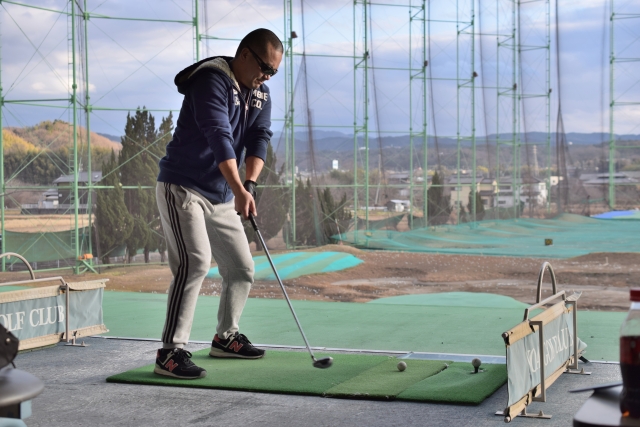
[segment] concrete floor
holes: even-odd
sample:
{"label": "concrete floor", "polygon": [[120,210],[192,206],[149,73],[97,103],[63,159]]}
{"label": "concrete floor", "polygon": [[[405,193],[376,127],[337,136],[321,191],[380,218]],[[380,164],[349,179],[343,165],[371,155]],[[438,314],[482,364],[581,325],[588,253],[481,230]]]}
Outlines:
{"label": "concrete floor", "polygon": [[[328,398],[229,391],[134,385],[112,384],[105,381],[108,376],[153,362],[158,344],[150,341],[127,341],[99,338],[84,339],[90,346],[83,349],[61,345],[19,354],[15,361],[17,367],[38,377],[46,383],[44,392],[33,400],[33,415],[25,420],[28,426],[155,426],[197,426],[252,425],[285,427],[290,426],[472,426],[476,427],[503,425],[503,417],[493,415],[495,411],[504,409],[507,401],[506,385],[478,406],[459,406],[453,405],[332,399]],[[547,390],[547,403],[533,403],[528,412],[542,411],[553,416],[551,420],[542,420],[518,418],[511,423],[517,426],[572,426],[572,418],[591,393],[567,393],[570,389],[620,380],[619,365],[590,363],[583,366],[593,374],[588,376],[564,374]],[[189,349],[194,351],[206,347],[202,345],[192,345]]]}

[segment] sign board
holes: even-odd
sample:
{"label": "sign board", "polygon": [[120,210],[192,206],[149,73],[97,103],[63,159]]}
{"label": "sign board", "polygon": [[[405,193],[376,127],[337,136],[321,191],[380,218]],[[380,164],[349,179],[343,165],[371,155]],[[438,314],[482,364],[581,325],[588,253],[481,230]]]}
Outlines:
{"label": "sign board", "polygon": [[70,336],[77,338],[103,333],[108,331],[103,323],[102,301],[105,284],[104,280],[76,283],[69,283],[69,298],[67,302],[66,287],[58,285],[4,292],[0,293],[0,323],[17,337],[20,341],[19,350],[23,350],[57,343],[66,338],[67,320]]}
{"label": "sign board", "polygon": [[540,394],[545,401],[545,390],[586,350],[586,344],[576,337],[575,312],[576,305],[574,301],[569,302],[564,299],[536,316],[523,322],[503,334],[506,346],[506,354],[508,378],[508,407],[504,412],[505,420],[510,419],[516,416]]}

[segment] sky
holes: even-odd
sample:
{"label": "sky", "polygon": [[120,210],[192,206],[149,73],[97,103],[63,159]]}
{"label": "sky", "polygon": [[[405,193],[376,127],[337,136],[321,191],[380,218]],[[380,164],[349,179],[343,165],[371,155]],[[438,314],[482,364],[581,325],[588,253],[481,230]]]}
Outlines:
{"label": "sky", "polygon": [[[299,37],[294,40],[295,121],[303,126],[308,120],[307,110],[315,127],[352,134],[354,121],[362,126],[367,115],[369,127],[390,135],[421,131],[423,124],[423,95],[426,91],[426,118],[428,133],[446,136],[471,134],[474,122],[477,135],[511,131],[514,103],[509,93],[513,83],[512,13],[510,0],[461,0],[459,9],[444,1],[432,2],[428,11],[427,44],[423,46],[420,7],[371,6],[366,22],[360,5],[354,10],[352,0],[293,1],[293,28]],[[183,99],[172,84],[175,74],[195,61],[193,14],[193,2],[182,0],[87,0],[88,63],[77,67],[80,100],[84,105],[85,81],[89,81],[90,125],[93,131],[122,136],[127,113],[145,105],[159,119],[173,111],[176,118]],[[545,50],[537,47],[546,45],[545,1],[528,2],[520,9],[518,38],[529,48],[522,49],[516,81],[525,99],[516,105],[520,110],[519,130],[545,131],[548,113],[553,132],[560,104],[566,132],[609,132],[609,0],[564,0],[559,6],[557,33],[555,1],[551,1],[551,62],[547,64]],[[6,101],[57,99],[68,98],[71,86],[70,49],[70,25],[66,15],[5,2],[0,3],[1,86]],[[200,57],[234,54],[239,39],[254,28],[269,28],[283,39],[284,9],[282,0],[198,1],[200,32],[214,38],[200,42]],[[2,111],[3,126],[31,126],[43,120],[72,120],[68,101],[36,101],[37,106],[6,103]],[[614,94],[616,102],[640,102],[640,63],[626,62],[616,64]],[[640,26],[637,19],[615,20],[614,48],[620,58],[640,57]],[[269,83],[273,104],[273,130],[280,130],[285,113],[284,96],[285,62]],[[631,104],[615,108],[614,131],[619,134],[640,133],[640,109]],[[354,73],[354,55],[363,57],[365,32],[368,38],[370,57],[367,89],[361,67]],[[21,0],[25,4],[49,9],[69,11],[68,0]],[[617,0],[616,12],[640,13],[637,2]],[[429,62],[426,73],[432,79],[424,92],[422,75],[423,49]],[[546,106],[547,74],[552,92],[549,111]],[[83,42],[77,48],[76,60],[85,61]],[[416,0],[384,1],[398,5],[419,4]],[[474,10],[475,38],[470,34],[472,5]],[[106,17],[150,19],[154,22],[112,19]],[[367,114],[363,113],[365,95],[371,104]],[[475,70],[475,90],[471,90],[471,76]],[[456,76],[464,80],[457,92]],[[83,124],[87,117],[82,110],[78,115]],[[307,52],[305,68],[300,53]],[[85,0],[77,0],[83,9]]]}

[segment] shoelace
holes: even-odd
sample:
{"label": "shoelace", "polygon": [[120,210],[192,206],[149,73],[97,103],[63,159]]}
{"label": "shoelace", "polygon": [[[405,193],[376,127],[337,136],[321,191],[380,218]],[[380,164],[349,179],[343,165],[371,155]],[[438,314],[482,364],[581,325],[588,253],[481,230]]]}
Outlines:
{"label": "shoelace", "polygon": [[190,352],[179,348],[174,351],[174,355],[175,355],[179,362],[186,363],[184,364],[189,365],[193,363],[190,359],[192,358],[192,354]]}
{"label": "shoelace", "polygon": [[253,345],[252,344],[244,334],[238,334],[235,339],[240,342]]}

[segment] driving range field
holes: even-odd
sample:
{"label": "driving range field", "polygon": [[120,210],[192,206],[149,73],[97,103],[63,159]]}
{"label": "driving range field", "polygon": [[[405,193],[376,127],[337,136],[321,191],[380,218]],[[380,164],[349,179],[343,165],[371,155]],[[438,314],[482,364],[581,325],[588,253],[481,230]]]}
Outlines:
{"label": "driving range field", "polygon": [[[330,245],[306,251],[272,251],[273,258],[316,356],[334,356],[332,369],[314,369],[286,303],[261,251],[254,253],[256,279],[240,323],[241,332],[268,351],[264,359],[256,361],[216,360],[207,356],[219,301],[220,282],[215,263],[201,289],[188,350],[194,353],[194,361],[208,370],[208,377],[193,381],[176,381],[151,374],[166,307],[166,293],[171,277],[168,267],[160,264],[101,268],[98,274],[64,275],[69,282],[109,278],[103,299],[104,322],[110,332],[101,337],[87,338],[88,348],[58,346],[19,354],[16,365],[42,378],[48,388],[34,402],[33,414],[27,425],[85,425],[88,420],[101,425],[173,425],[177,416],[181,425],[215,425],[233,421],[237,410],[262,425],[443,425],[455,420],[456,425],[481,426],[504,422],[493,413],[506,407],[506,376],[504,344],[500,334],[522,321],[523,309],[535,302],[537,276],[544,259],[532,258],[367,251],[340,245]],[[628,289],[637,284],[640,253],[596,253],[575,258],[551,260],[560,290],[583,292],[578,304],[578,335],[588,346],[585,356],[594,362],[581,365],[594,373],[590,376],[564,375],[548,390],[548,402],[531,404],[530,410],[554,414],[550,425],[567,425],[589,394],[567,394],[570,389],[619,379],[617,331],[628,307]],[[26,279],[25,273],[2,273],[3,281]],[[483,372],[474,375],[471,358],[481,357]],[[548,275],[542,291],[543,298],[552,294]],[[77,424],[67,424],[69,412],[78,416]],[[397,370],[399,359],[409,365],[404,373]],[[541,421],[517,419],[517,423],[526,425]],[[46,369],[46,361],[53,360],[56,369]],[[37,278],[57,274],[38,273]]]}

